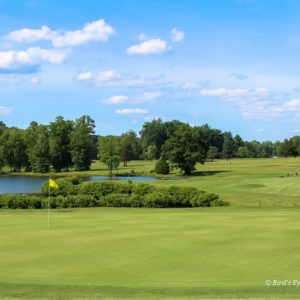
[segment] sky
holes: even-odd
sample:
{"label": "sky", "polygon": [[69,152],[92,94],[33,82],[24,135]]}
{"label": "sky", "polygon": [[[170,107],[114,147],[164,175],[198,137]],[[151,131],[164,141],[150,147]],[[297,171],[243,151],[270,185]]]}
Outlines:
{"label": "sky", "polygon": [[163,0],[145,0],[141,1],[125,0],[78,1],[54,0],[0,0],[0,119],[10,126],[25,128],[34,120],[41,123],[50,123],[60,114],[69,120],[88,114],[96,121],[96,132],[101,135],[122,133],[130,129],[138,132],[145,121],[160,118],[164,121],[176,119],[194,125],[208,124],[212,127],[238,134],[248,140],[279,140],[300,134],[300,70],[299,66],[300,42],[300,1],[296,0]]}

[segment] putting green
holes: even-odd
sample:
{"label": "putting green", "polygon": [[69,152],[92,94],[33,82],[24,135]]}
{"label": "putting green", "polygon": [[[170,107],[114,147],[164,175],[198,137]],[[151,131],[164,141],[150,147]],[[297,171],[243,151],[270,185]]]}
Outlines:
{"label": "putting green", "polygon": [[265,280],[300,280],[300,209],[252,209],[224,207],[220,208],[185,209],[149,209],[105,208],[53,210],[51,214],[51,229],[47,230],[47,210],[0,210],[0,299],[7,299],[75,299],[111,299],[115,298],[136,299],[157,299],[230,298],[261,298],[300,299],[300,287],[290,286],[265,286]]}

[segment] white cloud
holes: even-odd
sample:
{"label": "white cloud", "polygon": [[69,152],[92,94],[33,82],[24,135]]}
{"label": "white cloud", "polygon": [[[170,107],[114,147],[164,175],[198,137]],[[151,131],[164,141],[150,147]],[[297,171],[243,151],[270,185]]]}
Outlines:
{"label": "white cloud", "polygon": [[157,92],[146,92],[141,95],[141,100],[147,101],[151,101],[156,99],[160,97],[161,95],[161,93]]}
{"label": "white cloud", "polygon": [[148,39],[148,37],[145,33],[141,33],[138,37],[138,38],[140,41],[144,41]]}
{"label": "white cloud", "polygon": [[183,40],[185,36],[184,32],[182,31],[180,31],[175,28],[174,27],[171,31],[171,40],[174,42],[179,42]]}
{"label": "white cloud", "polygon": [[89,23],[88,23],[82,28],[77,30],[71,31],[52,31],[48,26],[43,26],[39,29],[30,29],[26,28],[14,31],[9,33],[5,38],[7,40],[20,43],[27,42],[34,42],[44,40],[52,41],[51,42],[54,47],[62,47],[75,46],[94,41],[106,42],[110,36],[114,34],[114,30],[110,25],[106,24],[104,20],[102,19]]}
{"label": "white cloud", "polygon": [[0,114],[3,115],[8,115],[12,113],[13,109],[14,108],[4,106],[0,106]]}
{"label": "white cloud", "polygon": [[141,55],[154,54],[158,54],[163,52],[167,50],[167,43],[163,40],[159,38],[155,38],[157,39],[152,39],[146,40],[141,43],[138,45],[134,45],[128,48],[127,50],[127,54],[132,55],[137,54]]}
{"label": "white cloud", "polygon": [[117,109],[115,112],[115,113],[125,115],[130,115],[135,114],[144,115],[148,114],[148,110],[147,109],[135,108],[126,108],[122,109]]}
{"label": "white cloud", "polygon": [[220,88],[218,89],[203,89],[200,91],[200,95],[206,97],[216,97],[222,100],[236,103],[240,110],[243,116],[247,118],[256,119],[269,120],[277,118],[300,118],[300,99],[293,99],[286,101],[280,101],[276,99],[276,95],[265,88],[247,89],[230,89]]}
{"label": "white cloud", "polygon": [[217,89],[204,89],[200,90],[200,94],[201,96],[214,97],[219,97],[224,99],[233,100],[237,98],[255,98],[267,95],[269,94],[269,90],[265,88],[247,89],[231,89],[219,88]]}
{"label": "white cloud", "polygon": [[107,105],[118,104],[123,103],[123,102],[128,100],[128,97],[124,95],[116,95],[102,101],[102,103]]}
{"label": "white cloud", "polygon": [[52,40],[56,34],[55,32],[51,31],[49,27],[43,25],[40,29],[30,29],[26,28],[14,31],[9,33],[5,38],[7,40],[21,43],[24,42],[33,42],[41,40]]}
{"label": "white cloud", "polygon": [[82,81],[86,80],[90,80],[92,77],[92,73],[90,72],[82,72],[78,74],[77,74],[76,78],[78,79],[76,80]]}
{"label": "white cloud", "polygon": [[104,70],[106,71],[96,72],[86,71],[78,73],[75,77],[78,81],[84,82],[91,83],[97,86],[104,86],[109,87],[113,86],[124,87],[151,86],[159,86],[163,84],[162,77],[154,77],[144,78],[138,75],[133,74],[129,73],[121,73],[115,70]]}
{"label": "white cloud", "polygon": [[68,53],[67,51],[55,50],[48,50],[37,47],[29,48],[24,51],[12,51],[14,50],[8,51],[0,52],[0,73],[10,73],[8,72],[15,73],[32,73],[34,67],[41,62],[44,61],[55,64],[61,63],[66,57]]}
{"label": "white cloud", "polygon": [[186,89],[189,90],[193,89],[197,89],[199,88],[199,84],[190,82],[186,82],[182,87],[182,89]]}

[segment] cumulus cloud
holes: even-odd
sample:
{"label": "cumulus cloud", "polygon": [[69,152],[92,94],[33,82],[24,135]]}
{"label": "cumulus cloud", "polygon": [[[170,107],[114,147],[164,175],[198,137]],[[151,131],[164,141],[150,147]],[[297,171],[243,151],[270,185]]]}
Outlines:
{"label": "cumulus cloud", "polygon": [[133,74],[129,73],[121,73],[115,70],[103,70],[105,71],[96,72],[86,71],[80,72],[74,77],[79,81],[93,84],[97,86],[104,86],[109,87],[113,86],[124,87],[129,87],[150,86],[159,86],[163,84],[161,76],[157,77],[151,77],[145,78],[138,75]]}
{"label": "cumulus cloud", "polygon": [[175,28],[174,27],[171,31],[171,40],[174,42],[179,42],[183,40],[185,36],[184,32],[182,31],[180,31]]}
{"label": "cumulus cloud", "polygon": [[102,101],[102,103],[107,105],[118,104],[122,103],[127,100],[128,100],[128,97],[124,95],[116,95]]}
{"label": "cumulus cloud", "polygon": [[54,47],[61,47],[76,46],[93,41],[106,42],[110,36],[114,34],[113,28],[102,19],[89,23],[85,25],[80,29],[72,31],[53,31],[48,27],[44,25],[37,29],[30,29],[26,28],[14,31],[9,33],[5,38],[6,40],[15,42],[24,43],[30,43],[39,41],[46,40],[50,41]]}
{"label": "cumulus cloud", "polygon": [[148,110],[147,109],[135,108],[126,108],[122,109],[118,109],[114,112],[117,114],[128,115],[138,114],[136,115],[146,115],[148,114]]}
{"label": "cumulus cloud", "polygon": [[43,61],[50,63],[57,64],[61,63],[66,57],[68,53],[67,51],[57,50],[50,50],[44,49],[37,47],[32,48],[22,51],[13,51],[15,50],[0,52],[0,73],[12,74],[15,73],[32,73],[36,72],[39,68],[39,64]]}
{"label": "cumulus cloud", "polygon": [[204,89],[200,90],[200,95],[204,97],[215,97],[225,101],[228,101],[236,103],[240,110],[243,116],[248,118],[255,119],[271,120],[272,119],[284,117],[285,118],[291,118],[300,117],[300,99],[294,99],[282,101],[277,99],[275,94],[265,88],[247,89],[231,89],[219,88],[217,89]]}
{"label": "cumulus cloud", "polygon": [[163,40],[159,38],[155,38],[157,39],[152,39],[146,40],[141,43],[137,45],[134,45],[132,46],[127,49],[127,54],[132,55],[139,54],[137,55],[157,54],[165,52],[167,49],[167,43]]}
{"label": "cumulus cloud", "polygon": [[0,115],[8,115],[12,113],[13,109],[13,108],[5,106],[0,106]]}

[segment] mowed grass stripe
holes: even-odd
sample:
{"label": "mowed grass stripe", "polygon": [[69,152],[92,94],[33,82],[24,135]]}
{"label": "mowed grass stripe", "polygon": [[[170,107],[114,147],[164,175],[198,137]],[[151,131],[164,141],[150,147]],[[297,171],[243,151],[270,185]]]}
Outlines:
{"label": "mowed grass stripe", "polygon": [[[72,209],[51,212],[51,229],[47,231],[47,217],[44,210],[15,210],[0,211],[0,273],[1,279],[0,296],[9,296],[27,299],[31,297],[75,297],[77,293],[82,296],[94,298],[100,295],[107,297],[135,297],[148,298],[152,295],[158,298],[171,297],[181,297],[212,296],[216,292],[224,298],[234,295],[240,297],[261,295],[278,297],[282,296],[296,298],[299,294],[299,289],[292,287],[266,287],[264,283],[266,279],[298,279],[300,262],[300,242],[298,238],[300,231],[300,211],[296,209],[250,209],[228,208],[186,209],[158,209],[94,208],[92,209]],[[59,294],[54,294],[57,286]]]}

